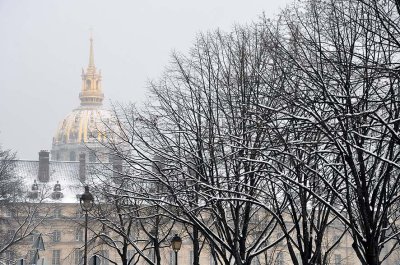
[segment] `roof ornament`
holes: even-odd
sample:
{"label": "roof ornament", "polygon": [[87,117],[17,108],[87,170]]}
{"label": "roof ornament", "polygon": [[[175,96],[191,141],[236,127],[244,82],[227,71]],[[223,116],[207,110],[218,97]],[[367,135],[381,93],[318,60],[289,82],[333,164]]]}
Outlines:
{"label": "roof ornament", "polygon": [[31,188],[33,192],[34,191],[38,191],[38,185],[35,179],[34,182],[34,183]]}
{"label": "roof ornament", "polygon": [[32,186],[31,187],[31,191],[29,191],[27,196],[29,197],[27,198],[34,200],[38,198],[39,194],[39,188],[37,183],[35,179],[34,182]]}
{"label": "roof ornament", "polygon": [[53,191],[58,192],[62,191],[61,190],[61,184],[60,186],[59,182],[58,180],[54,187]]}
{"label": "roof ornament", "polygon": [[61,191],[61,184],[60,186],[59,182],[58,180],[54,187],[53,192],[51,197],[53,198],[51,199],[57,200],[61,200],[59,199],[63,198],[63,193]]}

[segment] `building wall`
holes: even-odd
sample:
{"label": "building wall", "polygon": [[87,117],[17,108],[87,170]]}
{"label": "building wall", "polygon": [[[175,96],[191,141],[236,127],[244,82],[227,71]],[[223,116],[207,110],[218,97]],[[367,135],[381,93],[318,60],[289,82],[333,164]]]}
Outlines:
{"label": "building wall", "polygon": [[[81,211],[79,204],[64,203],[60,204],[49,203],[43,205],[43,215],[47,215],[46,220],[36,228],[36,235],[41,233],[46,250],[39,252],[40,258],[39,264],[48,265],[67,265],[82,264],[83,249],[84,243],[84,216]],[[341,240],[340,244],[335,248],[330,257],[329,264],[340,265],[347,265],[360,264],[357,259],[351,247],[352,239],[348,233]],[[30,236],[10,249],[10,251],[3,254],[1,264],[16,264],[15,262],[22,258],[29,261],[35,250],[33,246],[36,236]],[[263,264],[273,264],[278,265],[291,264],[290,257],[286,247],[286,243],[283,241],[274,247],[263,253],[253,262],[254,265]],[[193,261],[193,254],[190,239],[181,234],[183,238],[183,244],[181,249],[178,254],[178,261],[179,265],[190,265]],[[93,243],[89,243],[89,257],[96,253],[103,251],[103,253],[108,252],[109,258],[121,264],[120,260],[115,251],[103,245],[98,240]],[[162,249],[162,265],[174,265],[175,253],[167,246]],[[203,250],[200,259],[200,265],[215,265],[206,244]],[[327,246],[334,241],[342,228],[333,226],[328,231],[326,241]],[[88,238],[93,238],[93,234],[92,229],[99,234],[101,226],[90,220]],[[384,264],[397,264],[400,260],[400,253],[395,251]],[[12,218],[5,208],[2,208],[1,216],[6,219]],[[12,229],[9,224],[2,222],[2,231],[6,231]],[[279,230],[271,236],[271,240],[280,237]],[[151,259],[153,255],[151,251],[146,251],[147,256]],[[177,231],[183,231],[182,227],[177,227],[171,234]],[[4,258],[10,257],[14,260],[8,263]],[[138,264],[148,264],[143,258]],[[103,262],[101,265],[107,265],[112,263]],[[141,233],[139,236],[145,238]],[[111,237],[116,236],[111,233]]]}

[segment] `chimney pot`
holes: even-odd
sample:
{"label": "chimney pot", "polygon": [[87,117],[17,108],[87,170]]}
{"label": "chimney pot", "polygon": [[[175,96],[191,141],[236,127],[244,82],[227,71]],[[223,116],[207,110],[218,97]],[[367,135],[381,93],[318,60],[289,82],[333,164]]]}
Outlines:
{"label": "chimney pot", "polygon": [[79,156],[79,178],[82,183],[84,183],[86,180],[86,154],[84,153],[80,153]]}
{"label": "chimney pot", "polygon": [[121,175],[122,171],[122,160],[119,156],[113,155],[112,157],[112,161],[113,175],[114,179],[119,178],[123,175]]}
{"label": "chimney pot", "polygon": [[40,182],[48,182],[49,180],[49,151],[45,150],[41,150],[39,153],[39,163],[38,178]]}

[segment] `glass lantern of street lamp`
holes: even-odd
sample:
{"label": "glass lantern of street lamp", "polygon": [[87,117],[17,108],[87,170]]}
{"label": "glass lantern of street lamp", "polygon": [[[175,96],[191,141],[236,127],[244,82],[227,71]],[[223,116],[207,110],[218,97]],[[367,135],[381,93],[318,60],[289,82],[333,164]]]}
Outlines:
{"label": "glass lantern of street lamp", "polygon": [[89,191],[89,187],[87,186],[85,186],[85,192],[80,197],[80,203],[82,210],[86,212],[91,210],[93,206],[94,201],[94,197],[93,196]]}
{"label": "glass lantern of street lamp", "polygon": [[33,245],[34,248],[40,251],[44,251],[45,249],[44,243],[43,241],[42,234],[39,234],[36,238]]}
{"label": "glass lantern of street lamp", "polygon": [[182,244],[182,240],[181,237],[178,236],[178,234],[174,234],[176,235],[172,238],[171,243],[171,244],[173,251],[178,252],[180,249]]}

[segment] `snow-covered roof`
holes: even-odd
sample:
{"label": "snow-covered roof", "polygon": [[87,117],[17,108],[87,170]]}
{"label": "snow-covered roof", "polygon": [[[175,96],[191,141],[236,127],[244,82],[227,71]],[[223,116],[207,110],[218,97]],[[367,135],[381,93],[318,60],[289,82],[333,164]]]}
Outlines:
{"label": "snow-covered roof", "polygon": [[[84,192],[83,185],[79,178],[79,162],[59,161],[49,161],[49,182],[42,182],[38,180],[39,161],[15,160],[14,174],[19,179],[20,179],[27,193],[32,192],[32,185],[37,184],[41,193],[45,195],[44,201],[52,202],[73,203],[78,203],[79,201],[78,196]],[[60,191],[62,195],[60,198],[55,198],[51,195],[54,193],[56,184],[60,184]]]}

